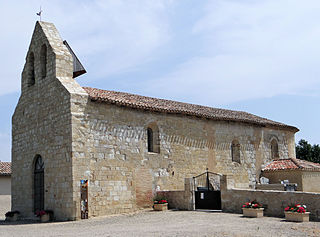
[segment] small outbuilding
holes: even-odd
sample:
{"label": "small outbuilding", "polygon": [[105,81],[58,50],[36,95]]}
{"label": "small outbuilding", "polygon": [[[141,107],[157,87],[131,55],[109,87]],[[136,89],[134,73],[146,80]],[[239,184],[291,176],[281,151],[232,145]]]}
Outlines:
{"label": "small outbuilding", "polygon": [[320,164],[294,158],[289,158],[287,159],[276,159],[267,164],[262,170],[262,176],[268,178],[270,184],[274,184],[279,183],[284,180],[288,180],[291,183],[297,183],[297,191],[312,192],[320,192]]}
{"label": "small outbuilding", "polygon": [[0,160],[0,195],[11,195],[11,162],[1,162]]}

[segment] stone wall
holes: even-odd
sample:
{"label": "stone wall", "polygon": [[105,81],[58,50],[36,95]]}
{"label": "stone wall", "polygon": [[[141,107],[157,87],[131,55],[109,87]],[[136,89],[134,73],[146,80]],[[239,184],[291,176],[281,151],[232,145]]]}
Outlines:
{"label": "stone wall", "polygon": [[302,173],[302,171],[300,170],[278,170],[276,171],[265,171],[263,172],[263,176],[268,178],[270,184],[280,184],[281,181],[285,180],[289,180],[290,183],[296,183],[297,185],[297,190],[299,191],[306,191],[304,190],[303,190]]}
{"label": "stone wall", "polygon": [[319,171],[311,170],[281,170],[277,171],[265,171],[263,172],[263,176],[268,178],[270,183],[280,183],[281,180],[289,180],[290,183],[297,183],[297,189],[298,191],[311,192],[320,192],[320,173]]}
{"label": "stone wall", "polygon": [[[42,22],[37,22],[27,55],[21,81],[22,92],[20,98],[12,119],[12,210],[19,210],[24,218],[34,218],[33,203],[34,196],[33,177],[35,157],[37,154],[41,156],[44,162],[44,208],[53,210],[57,219],[71,219],[74,215],[72,193],[71,191],[73,187],[72,178],[72,150],[71,103],[72,93],[76,91],[78,95],[81,94],[82,88],[76,83],[72,77],[73,67],[72,57],[68,50],[63,44],[61,39],[53,24]],[[46,67],[46,74],[44,77],[41,67],[41,57],[40,53],[42,45],[46,45],[47,50]],[[30,60],[30,54],[34,54],[34,74],[31,70]],[[30,78],[33,73],[34,77],[33,84],[30,84]]]}
{"label": "stone wall", "polygon": [[303,191],[308,192],[315,192],[320,193],[320,172],[318,171],[303,171],[302,174],[302,183]]}
{"label": "stone wall", "polygon": [[307,209],[311,212],[310,215],[310,219],[313,220],[320,221],[320,193],[294,192],[279,191],[265,190],[257,190],[231,189],[221,191],[222,207],[223,211],[237,213],[243,213],[241,208],[244,203],[249,201],[256,200],[261,203],[265,206],[264,214],[267,216],[284,217],[284,208],[288,205],[294,203],[294,204],[298,203],[307,205]]}
{"label": "stone wall", "polygon": [[0,209],[0,221],[5,220],[5,214],[9,211],[11,210],[11,195],[0,195],[0,204],[1,202]]}
{"label": "stone wall", "polygon": [[[241,123],[208,120],[195,117],[149,112],[122,107],[111,104],[88,101],[87,96],[79,97],[77,106],[73,116],[73,140],[72,144],[73,156],[73,163],[74,201],[77,208],[76,217],[80,216],[79,206],[80,196],[79,187],[81,179],[89,179],[89,216],[97,216],[131,211],[135,209],[153,205],[149,198],[157,191],[175,191],[184,189],[184,179],[192,177],[204,172],[208,167],[209,171],[233,176],[235,187],[244,188],[255,185],[259,178],[261,167],[271,160],[270,147],[270,141],[276,136],[279,146],[279,152],[282,159],[294,155],[294,133],[289,131],[262,127]],[[160,153],[147,152],[147,128],[150,123],[159,127]],[[240,163],[232,162],[231,153],[231,143],[236,138],[240,144]]]}
{"label": "stone wall", "polygon": [[285,185],[280,183],[278,184],[257,184],[256,187],[257,190],[274,190],[285,191]]}
{"label": "stone wall", "polygon": [[168,205],[169,209],[189,210],[193,210],[195,209],[195,205],[194,201],[195,199],[194,195],[193,180],[192,178],[186,178],[185,181],[185,186],[184,190],[174,191],[158,191],[157,194],[161,196],[164,196],[168,201]]}
{"label": "stone wall", "polygon": [[11,176],[1,176],[0,174],[0,195],[11,195]]}

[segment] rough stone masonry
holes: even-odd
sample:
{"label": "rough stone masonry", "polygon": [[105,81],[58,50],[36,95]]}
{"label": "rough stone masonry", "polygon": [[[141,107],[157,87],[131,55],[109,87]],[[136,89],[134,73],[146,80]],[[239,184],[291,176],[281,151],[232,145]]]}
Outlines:
{"label": "rough stone masonry", "polygon": [[[225,175],[232,174],[235,187],[240,188],[254,187],[259,177],[262,166],[275,157],[284,158],[295,157],[295,149],[294,136],[298,129],[294,127],[266,119],[247,113],[213,108],[129,94],[81,87],[73,77],[73,57],[63,42],[53,23],[37,22],[26,57],[26,62],[22,73],[20,98],[12,119],[12,210],[19,210],[24,218],[33,218],[37,200],[43,198],[43,208],[53,210],[57,220],[74,220],[80,218],[80,180],[88,180],[88,199],[89,217],[128,212],[151,206],[151,198],[155,191],[176,190],[184,190],[184,178],[191,178],[207,170]],[[43,162],[42,183],[34,178],[38,170],[36,157],[41,157]]]}

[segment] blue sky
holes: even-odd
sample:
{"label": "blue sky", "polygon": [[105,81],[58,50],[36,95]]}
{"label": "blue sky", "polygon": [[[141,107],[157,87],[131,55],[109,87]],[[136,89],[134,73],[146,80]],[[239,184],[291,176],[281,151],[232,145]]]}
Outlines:
{"label": "blue sky", "polygon": [[227,0],[183,0],[130,0],[86,1],[82,0],[54,1],[10,1],[0,0],[0,7],[2,11],[0,18],[1,35],[0,40],[0,76],[1,80],[0,95],[0,160],[10,160],[11,138],[11,117],[20,93],[20,77],[28,48],[40,5],[43,9],[43,20],[54,23],[63,38],[67,40],[89,73],[76,79],[81,85],[126,92],[199,104],[215,107],[246,111],[263,117],[299,127],[300,131],[296,135],[296,141],[304,138],[312,144],[320,144],[320,127],[318,121],[320,117],[319,101],[320,97],[320,43],[320,1],[316,0],[262,0],[258,1],[248,0],[237,1]]}

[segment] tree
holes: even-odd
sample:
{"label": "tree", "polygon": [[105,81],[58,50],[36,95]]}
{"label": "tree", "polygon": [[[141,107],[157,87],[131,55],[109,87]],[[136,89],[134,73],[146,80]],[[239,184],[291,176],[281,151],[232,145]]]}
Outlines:
{"label": "tree", "polygon": [[314,162],[320,163],[320,147],[318,143],[317,145],[313,145],[312,149],[312,153]]}
{"label": "tree", "polygon": [[299,159],[306,160],[312,162],[320,163],[320,148],[319,144],[314,144],[313,146],[303,139],[301,139],[296,146],[296,157]]}

